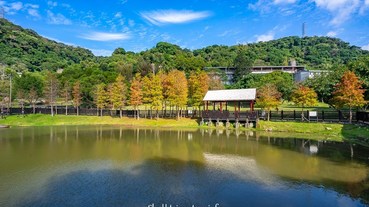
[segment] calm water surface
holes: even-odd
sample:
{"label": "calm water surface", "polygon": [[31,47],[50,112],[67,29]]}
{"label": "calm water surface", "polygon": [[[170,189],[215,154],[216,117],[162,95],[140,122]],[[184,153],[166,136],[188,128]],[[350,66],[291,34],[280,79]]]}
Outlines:
{"label": "calm water surface", "polygon": [[61,127],[36,127],[0,129],[0,206],[110,206],[145,207],[149,206],[172,207],[192,206],[196,207],[227,206],[343,206],[367,206],[369,202],[369,149],[347,143],[321,142],[298,139],[289,139],[273,138],[253,132],[239,132],[196,130],[192,131],[124,128],[113,126],[63,126]]}

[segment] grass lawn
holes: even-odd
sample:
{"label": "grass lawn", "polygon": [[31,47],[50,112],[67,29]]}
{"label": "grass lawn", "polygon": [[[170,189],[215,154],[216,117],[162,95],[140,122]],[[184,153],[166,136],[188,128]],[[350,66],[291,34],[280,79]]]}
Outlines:
{"label": "grass lawn", "polygon": [[351,125],[347,124],[331,123],[318,123],[296,122],[282,122],[284,121],[277,122],[259,121],[258,125],[258,129],[264,131],[268,131],[290,133],[297,133],[312,134],[316,134],[322,137],[329,137],[335,140],[339,140],[340,139],[357,141],[359,140],[366,143],[369,143],[369,127],[365,126]]}
{"label": "grass lawn", "polygon": [[[171,119],[144,119],[142,118],[138,120],[131,118],[124,117],[122,118],[106,116],[102,117],[92,116],[78,116],[72,115],[68,116],[62,115],[57,115],[53,117],[49,115],[37,114],[36,114],[23,117],[14,115],[13,116],[9,116],[5,119],[0,119],[0,125],[21,126],[32,126],[83,125],[117,125],[139,127],[150,127],[173,128],[200,128],[196,119],[183,118],[179,120]],[[267,121],[259,121],[258,125],[256,129],[249,129],[241,128],[241,130],[251,130],[260,131],[261,134],[266,132],[266,135],[290,138],[305,138],[319,140],[336,140],[334,141],[351,140],[360,143],[369,143],[369,127],[363,126],[343,124],[333,123],[319,123],[297,122],[289,122],[281,121],[277,122]],[[209,128],[205,126],[201,126],[201,128]]]}
{"label": "grass lawn", "polygon": [[0,119],[0,124],[14,126],[38,126],[61,125],[113,125],[136,126],[159,127],[168,127],[185,128],[189,128],[198,127],[198,124],[195,119],[183,118],[179,120],[171,119],[141,119],[137,120],[132,118],[123,117],[122,119],[117,117],[103,116],[104,117],[90,116],[77,116],[73,115],[69,116],[63,115],[57,115],[53,117],[51,115],[36,114],[32,115],[28,115],[25,117],[13,115],[14,116],[9,116],[5,119]]}

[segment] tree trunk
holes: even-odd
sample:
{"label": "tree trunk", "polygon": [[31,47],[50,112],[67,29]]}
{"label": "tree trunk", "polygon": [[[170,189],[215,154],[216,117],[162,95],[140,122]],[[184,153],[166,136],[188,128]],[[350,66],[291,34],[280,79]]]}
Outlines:
{"label": "tree trunk", "polygon": [[35,114],[35,103],[32,103],[33,110],[33,114]]}
{"label": "tree trunk", "polygon": [[268,110],[267,113],[267,121],[270,121],[270,110]]}
{"label": "tree trunk", "polygon": [[79,106],[77,106],[77,116],[79,116]]}
{"label": "tree trunk", "polygon": [[122,118],[122,108],[120,108],[120,118]]}
{"label": "tree trunk", "polygon": [[349,113],[349,123],[352,123],[352,109],[350,106]]}
{"label": "tree trunk", "polygon": [[302,108],[301,115],[301,121],[304,121],[304,113]]}
{"label": "tree trunk", "polygon": [[65,105],[65,115],[68,115],[68,105]]}
{"label": "tree trunk", "polygon": [[50,110],[51,108],[51,116],[54,116],[53,106],[52,104]]}
{"label": "tree trunk", "polygon": [[100,108],[100,115],[102,118],[103,114],[103,110],[104,109]]}

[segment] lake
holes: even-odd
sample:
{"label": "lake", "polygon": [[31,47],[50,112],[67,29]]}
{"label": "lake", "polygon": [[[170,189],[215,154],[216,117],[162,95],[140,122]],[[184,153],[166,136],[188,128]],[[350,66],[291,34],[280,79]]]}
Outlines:
{"label": "lake", "polygon": [[112,126],[61,126],[57,127],[15,127],[8,129],[0,129],[0,206],[81,206],[176,207],[274,206],[369,206],[369,149],[359,145],[326,141],[315,141],[304,139],[278,138],[278,134],[259,133],[253,132],[205,130],[141,129]]}

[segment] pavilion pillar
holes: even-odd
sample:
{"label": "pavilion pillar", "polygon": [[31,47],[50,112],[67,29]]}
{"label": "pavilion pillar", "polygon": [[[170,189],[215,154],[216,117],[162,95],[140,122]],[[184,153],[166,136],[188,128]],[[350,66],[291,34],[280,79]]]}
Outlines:
{"label": "pavilion pillar", "polygon": [[240,102],[238,102],[238,113],[240,113]]}
{"label": "pavilion pillar", "polygon": [[208,111],[208,101],[206,101],[206,111]]}
{"label": "pavilion pillar", "polygon": [[226,112],[228,109],[228,102],[226,100],[225,104],[226,108]]}
{"label": "pavilion pillar", "polygon": [[223,103],[221,101],[220,103],[220,112],[222,112],[222,107]]}
{"label": "pavilion pillar", "polygon": [[236,102],[232,102],[234,103],[234,108],[235,120],[237,117],[237,111],[236,106]]}
{"label": "pavilion pillar", "polygon": [[213,112],[215,109],[215,102],[213,102]]}
{"label": "pavilion pillar", "polygon": [[250,103],[250,110],[253,111],[254,111],[254,103],[253,99]]}

